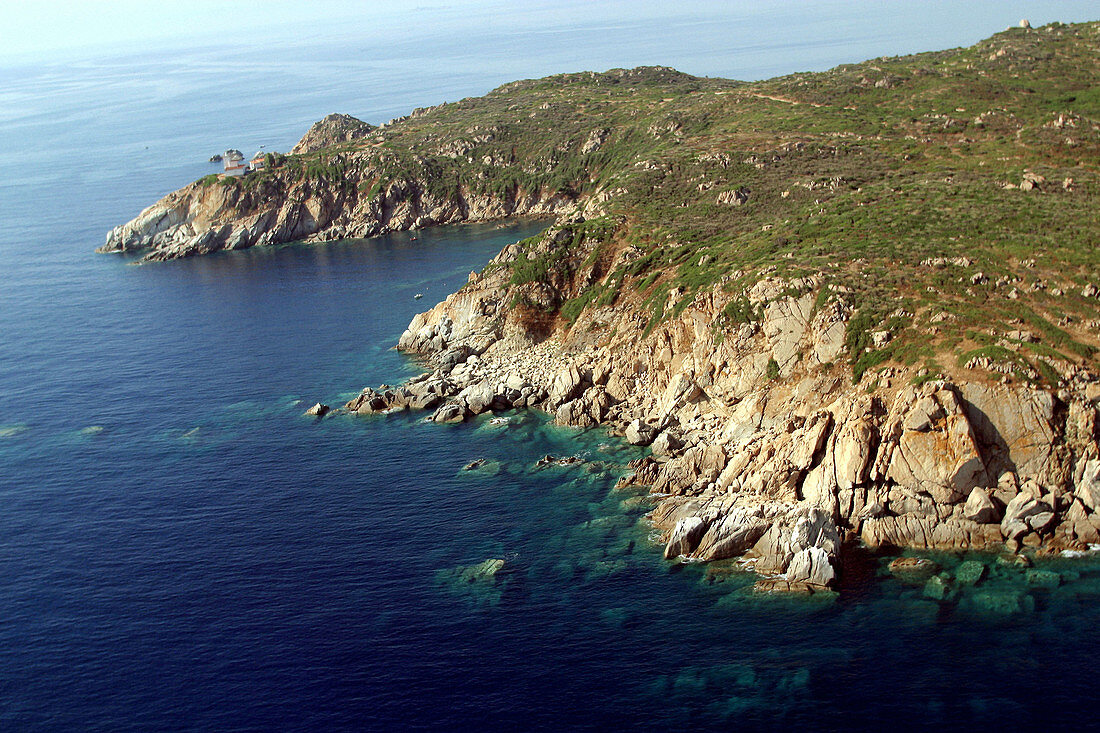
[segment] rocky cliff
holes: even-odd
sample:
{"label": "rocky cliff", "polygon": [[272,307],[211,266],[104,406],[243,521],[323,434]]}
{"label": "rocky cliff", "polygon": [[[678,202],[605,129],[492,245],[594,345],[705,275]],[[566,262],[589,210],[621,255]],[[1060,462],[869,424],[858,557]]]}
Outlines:
{"label": "rocky cliff", "polygon": [[346,143],[365,137],[376,130],[376,126],[370,124],[349,115],[334,113],[327,116],[315,123],[292,149],[291,154],[296,155],[310,153],[327,148]]}
{"label": "rocky cliff", "polygon": [[[846,547],[956,550],[1084,549],[1100,541],[1100,460],[1097,426],[1098,383],[1085,375],[1056,391],[960,369],[934,375],[915,367],[889,366],[853,384],[849,368],[839,364],[854,311],[844,294],[830,290],[816,277],[759,280],[741,293],[698,293],[678,315],[647,332],[637,298],[582,312],[571,325],[557,318],[548,323],[515,306],[514,264],[524,253],[514,244],[446,301],[415,317],[398,342],[401,349],[426,359],[430,371],[393,391],[366,390],[345,408],[362,415],[406,408],[431,410],[431,420],[454,423],[491,410],[539,407],[561,424],[582,428],[601,424],[652,450],[620,483],[650,486],[653,524],[663,533],[666,556],[710,560],[742,556],[761,576],[759,590],[816,592],[834,585]],[[575,261],[587,260],[595,243],[576,243],[574,223],[552,230],[530,247],[545,254],[570,243]],[[758,314],[716,342],[714,326],[729,303],[743,300]],[[575,273],[541,289],[552,300],[564,300],[594,274],[580,266]],[[630,256],[627,248],[610,257]]]}
{"label": "rocky cliff", "polygon": [[[110,231],[99,253],[143,253],[146,260],[163,260],[300,240],[311,242],[378,236],[383,233],[451,223],[495,220],[515,216],[546,216],[571,211],[576,203],[607,188],[599,174],[622,166],[613,149],[631,144],[629,129],[615,135],[604,124],[639,102],[635,93],[684,95],[700,88],[725,89],[734,83],[722,80],[701,80],[665,68],[645,68],[593,74],[578,74],[507,85],[482,98],[423,109],[378,127],[345,115],[331,115],[316,123],[294,148],[291,155],[270,168],[238,178],[211,174],[161,199],[127,223]],[[600,95],[603,111],[570,108],[562,103],[577,93]]]}
{"label": "rocky cliff", "polygon": [[648,487],[667,556],[705,560],[741,556],[761,573],[761,590],[817,591],[831,587],[852,547],[1079,549],[1100,541],[1100,451],[1096,442],[1100,333],[1100,100],[1092,92],[1100,82],[1100,23],[1011,29],[969,48],[877,60],[748,84],[692,77],[663,67],[563,75],[508,84],[482,97],[420,110],[349,140],[337,131],[319,135],[332,146],[291,155],[281,166],[236,180],[210,176],[170,195],[109,235],[105,251],[142,251],[151,260],[278,242],[364,237],[398,229],[519,215],[553,215],[557,220],[543,235],[512,244],[454,295],[413,320],[398,347],[425,360],[430,371],[397,389],[366,390],[345,408],[360,415],[404,408],[431,410],[431,420],[453,423],[490,410],[540,408],[577,429],[602,424],[653,450],[622,482]]}
{"label": "rocky cliff", "polygon": [[513,190],[500,197],[459,188],[440,196],[425,179],[407,178],[392,181],[365,195],[355,180],[371,182],[378,174],[353,159],[344,179],[335,182],[324,179],[301,179],[294,173],[276,173],[255,189],[202,180],[171,194],[141,212],[135,219],[110,231],[100,253],[144,252],[145,261],[157,261],[294,241],[320,242],[352,238],[368,238],[386,233],[444,224],[495,220],[517,216],[548,216],[572,209],[573,199],[554,192]]}

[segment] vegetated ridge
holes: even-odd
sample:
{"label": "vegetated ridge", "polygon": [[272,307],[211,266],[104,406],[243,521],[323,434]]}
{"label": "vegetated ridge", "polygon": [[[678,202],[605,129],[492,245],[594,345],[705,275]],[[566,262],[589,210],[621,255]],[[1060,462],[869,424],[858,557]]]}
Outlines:
{"label": "vegetated ridge", "polygon": [[[482,97],[426,109],[376,128],[357,122],[342,142],[315,150],[306,138],[282,166],[237,180],[210,176],[166,197],[109,235],[104,251],[145,251],[151,260],[306,238],[312,241],[519,215],[555,215],[546,233],[509,246],[461,290],[412,322],[399,347],[424,356],[433,371],[397,390],[366,391],[346,408],[363,414],[408,406],[433,409],[436,421],[459,420],[494,408],[540,406],[566,425],[606,424],[655,449],[619,487],[652,486],[653,521],[665,534],[668,557],[754,557],[763,590],[820,591],[835,584],[845,546],[1065,550],[1100,541],[1100,452],[1097,445],[1097,348],[1100,343],[1098,173],[1100,146],[1100,23],[1010,29],[970,48],[888,58],[752,83],[693,77],[663,67],[570,74],[507,84]],[[324,145],[343,132],[316,134]]]}

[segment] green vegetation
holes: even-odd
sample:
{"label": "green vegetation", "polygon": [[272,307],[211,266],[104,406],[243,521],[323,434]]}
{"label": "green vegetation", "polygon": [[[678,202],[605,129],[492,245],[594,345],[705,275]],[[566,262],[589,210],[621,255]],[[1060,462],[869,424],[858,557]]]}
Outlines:
{"label": "green vegetation", "polygon": [[[1100,22],[1005,31],[971,47],[870,61],[752,83],[700,78],[661,68],[570,74],[507,84],[482,97],[441,105],[372,131],[368,136],[286,161],[239,185],[276,191],[295,179],[334,184],[350,206],[417,193],[447,201],[486,195],[503,200],[540,193],[568,200],[598,195],[606,215],[522,244],[508,276],[516,307],[573,324],[587,310],[627,298],[647,316],[644,334],[684,309],[699,295],[717,291],[730,300],[713,328],[715,339],[763,314],[745,295],[759,279],[815,276],[823,285],[815,295],[815,313],[835,295],[854,310],[844,341],[854,378],[885,364],[957,363],[960,368],[981,356],[1036,381],[1055,383],[1059,364],[1094,365],[1100,321],[1100,299],[1083,293],[1100,279],[1100,64]],[[876,331],[888,331],[888,343],[873,345]],[[1034,339],[1014,339],[1011,332],[1027,330]]]}

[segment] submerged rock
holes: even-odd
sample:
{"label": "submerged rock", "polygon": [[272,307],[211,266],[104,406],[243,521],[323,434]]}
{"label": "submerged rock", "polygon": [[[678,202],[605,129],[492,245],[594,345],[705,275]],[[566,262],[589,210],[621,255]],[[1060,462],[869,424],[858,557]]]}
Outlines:
{"label": "submerged rock", "polygon": [[455,593],[478,605],[497,605],[501,601],[506,581],[507,562],[503,559],[497,558],[490,558],[478,564],[439,571],[436,580]]}
{"label": "submerged rock", "polygon": [[909,582],[922,582],[939,571],[940,567],[937,563],[927,558],[909,557],[901,557],[892,561],[889,566],[889,571],[899,579]]}
{"label": "submerged rock", "polygon": [[982,580],[986,573],[987,569],[983,563],[973,560],[969,560],[960,564],[955,573],[955,578],[956,582],[963,586],[971,586],[976,585]]}
{"label": "submerged rock", "polygon": [[1039,569],[1028,569],[1025,574],[1026,580],[1029,585],[1049,589],[1053,589],[1059,587],[1062,582],[1062,578],[1060,574],[1054,571]]}
{"label": "submerged rock", "polygon": [[942,601],[949,600],[954,594],[954,589],[949,576],[946,577],[941,574],[932,577],[926,582],[922,592],[923,596],[938,601]]}
{"label": "submerged rock", "polygon": [[1011,616],[1030,613],[1034,610],[1034,599],[1023,591],[1011,590],[983,590],[964,598],[960,604],[960,608],[969,609],[985,615],[998,616]]}

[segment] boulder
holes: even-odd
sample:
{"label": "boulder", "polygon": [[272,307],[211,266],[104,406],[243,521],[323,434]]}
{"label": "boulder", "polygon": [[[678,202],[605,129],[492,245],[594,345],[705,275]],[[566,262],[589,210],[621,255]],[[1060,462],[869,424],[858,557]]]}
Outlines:
{"label": "boulder", "polygon": [[453,402],[449,402],[440,406],[430,418],[431,421],[439,423],[454,423],[463,422],[465,418],[465,408],[460,404]]}
{"label": "boulder", "polygon": [[715,560],[729,558],[741,555],[754,545],[768,528],[768,524],[760,519],[745,512],[734,510],[718,521],[713,521],[699,541],[694,553],[697,558],[708,560]]}
{"label": "boulder", "polygon": [[[928,492],[941,505],[963,501],[975,487],[984,483],[986,472],[973,431],[953,392],[944,389],[918,399],[903,415],[894,415],[892,428],[887,430],[897,437],[886,473],[887,478],[914,492]],[[904,409],[904,394],[896,408]]]}
{"label": "boulder", "polygon": [[803,582],[811,585],[828,586],[836,580],[836,573],[828,554],[824,549],[817,547],[809,547],[799,551],[793,556],[786,573],[786,577],[789,582]]}
{"label": "boulder", "polygon": [[706,521],[696,516],[689,516],[679,520],[672,531],[664,553],[664,558],[669,559],[688,554],[694,549],[708,527]]}
{"label": "boulder", "polygon": [[850,489],[861,484],[865,481],[872,451],[872,442],[874,435],[874,428],[870,420],[863,418],[846,424],[840,431],[833,449],[833,459],[837,488],[842,489]]}
{"label": "boulder", "polygon": [[304,414],[308,416],[322,417],[330,411],[330,406],[321,403],[317,403],[309,408]]}
{"label": "boulder", "polygon": [[964,516],[969,520],[983,524],[998,523],[1000,518],[997,505],[991,498],[986,490],[979,488],[974,488],[971,492],[964,507]]}
{"label": "boulder", "polygon": [[555,422],[560,425],[583,428],[590,427],[596,424],[589,413],[589,406],[583,398],[579,398],[561,404],[555,412]]}
{"label": "boulder", "polygon": [[635,419],[628,424],[625,431],[625,437],[628,443],[641,446],[648,445],[653,441],[656,436],[657,432],[656,428],[645,423],[640,419]]}
{"label": "boulder", "polygon": [[800,358],[812,316],[815,296],[812,292],[797,298],[793,297],[780,298],[769,303],[764,308],[764,315],[762,329],[771,349],[771,358],[774,359],[781,377],[789,376]]}
{"label": "boulder", "polygon": [[1100,507],[1100,460],[1086,460],[1081,463],[1077,472],[1080,476],[1076,483],[1075,494],[1088,509],[1096,513]]}
{"label": "boulder", "polygon": [[413,395],[409,400],[408,406],[412,409],[423,410],[435,409],[444,399],[441,395],[426,393],[419,395]]}
{"label": "boulder", "polygon": [[1056,443],[1054,427],[1054,397],[1047,391],[967,382],[961,386],[964,408],[977,436],[983,447],[987,466],[992,477],[1011,472],[1021,477],[1032,477],[1045,482],[1054,468],[1053,447]]}
{"label": "boulder", "polygon": [[583,385],[583,377],[575,365],[571,364],[558,372],[552,381],[549,392],[548,401],[551,407],[555,409],[562,404],[575,398],[580,392]]}
{"label": "boulder", "polygon": [[1054,522],[1055,516],[1053,512],[1049,511],[1044,511],[1028,517],[1027,523],[1030,528],[1036,531],[1043,531],[1049,528]]}
{"label": "boulder", "polygon": [[654,455],[667,457],[672,455],[682,447],[682,443],[674,434],[667,430],[660,433],[653,441],[651,445],[651,450]]}
{"label": "boulder", "polygon": [[483,413],[489,410],[494,401],[495,396],[492,386],[486,382],[475,382],[464,389],[459,394],[459,398],[464,400],[470,413],[476,415]]}
{"label": "boulder", "polygon": [[700,398],[703,394],[702,390],[690,375],[681,372],[675,375],[664,391],[659,401],[657,409],[659,415],[667,415]]}
{"label": "boulder", "polygon": [[1017,524],[1022,524],[1027,528],[1029,520],[1037,515],[1051,512],[1051,507],[1031,494],[1022,492],[1010,501],[1006,507],[1004,517],[1001,523],[1002,529],[1006,536],[1016,537],[1017,533],[1010,534],[1006,529]]}
{"label": "boulder", "polygon": [[813,547],[822,549],[831,560],[836,558],[840,547],[840,537],[830,514],[816,507],[799,507],[783,515],[777,517],[752,548],[750,554],[757,559],[756,568],[759,572],[783,572],[787,570],[794,557],[803,550]]}

